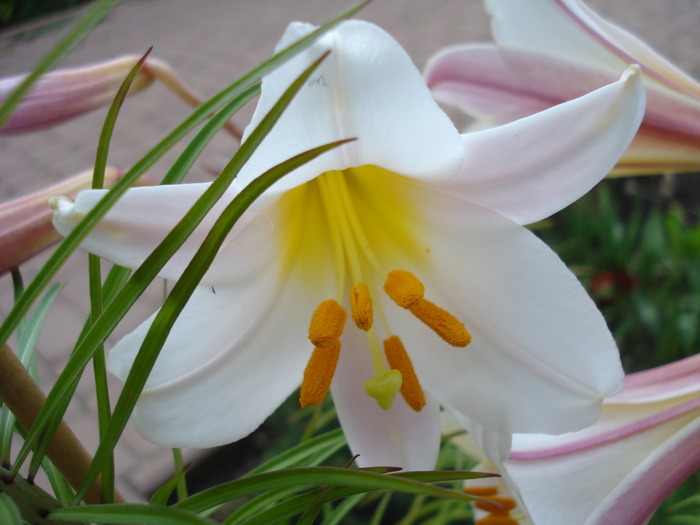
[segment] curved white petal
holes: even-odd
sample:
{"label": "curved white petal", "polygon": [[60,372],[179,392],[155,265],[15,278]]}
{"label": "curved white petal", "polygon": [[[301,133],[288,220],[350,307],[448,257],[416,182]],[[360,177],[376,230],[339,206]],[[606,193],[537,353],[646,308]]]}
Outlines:
{"label": "curved white petal", "polygon": [[426,404],[420,412],[416,412],[409,407],[398,393],[392,407],[386,411],[379,407],[374,399],[367,395],[363,387],[363,382],[374,377],[365,334],[349,324],[344,335],[340,357],[332,385],[334,403],[349,446],[352,452],[361,456],[356,460],[360,466],[397,466],[407,470],[431,470],[435,468],[440,442],[439,404],[430,394],[426,392]]}
{"label": "curved white petal", "polygon": [[[135,269],[153,251],[210,185],[209,183],[129,188],[81,244],[82,248],[122,266]],[[181,247],[158,274],[163,278],[178,279],[223,209],[235,195],[236,190],[233,186],[220,200]],[[107,190],[88,190],[79,193],[74,203],[64,197],[54,198],[54,226],[64,236],[69,234],[80,220],[92,209],[107,192]],[[266,216],[247,213],[242,217],[226,239],[222,249],[233,243],[235,246],[248,245],[267,236],[271,229],[271,222]],[[209,274],[204,276],[203,283],[216,283],[216,275],[232,281],[237,277],[229,261],[224,272],[216,272],[216,261]],[[253,255],[261,252],[261,248],[256,245]],[[240,263],[236,266],[252,266]]]}
{"label": "curved white petal", "polygon": [[[246,130],[244,140],[300,72],[329,49],[330,54],[298,94],[239,175],[241,186],[274,165],[306,150],[332,141],[356,137],[357,141],[331,151],[300,168],[275,185],[277,191],[290,188],[312,179],[324,172],[371,164],[414,178],[444,180],[454,176],[461,166],[464,155],[454,126],[432,98],[420,74],[399,44],[377,26],[362,21],[347,21],[286,64],[264,78],[261,97],[252,121]],[[312,26],[296,23],[290,26],[278,47],[286,45],[311,31]]]}
{"label": "curved white petal", "polygon": [[[510,459],[503,464],[505,471],[518,488],[527,508],[535,523],[544,525],[565,523],[575,525],[643,524],[658,505],[681,481],[700,466],[700,455],[697,444],[700,433],[700,409],[622,439],[610,441],[601,446],[591,447],[577,452],[544,459],[525,461]],[[530,449],[536,446],[540,436],[515,435],[513,443],[514,455],[524,443]],[[544,449],[551,444],[550,436],[541,444]]]}
{"label": "curved white petal", "polygon": [[[148,440],[167,446],[207,447],[232,442],[245,436],[263,422],[300,383],[305,366],[313,348],[307,338],[309,321],[320,301],[333,295],[333,275],[329,263],[325,273],[316,268],[314,283],[306,283],[296,272],[304,272],[304,260],[286,272],[279,259],[268,256],[258,269],[259,274],[226,286],[199,286],[181,314],[168,337],[134,412],[135,427]],[[153,318],[151,318],[117,344],[108,357],[109,370],[124,380]],[[331,254],[318,253],[320,259]]]}
{"label": "curved white petal", "polygon": [[497,128],[462,135],[467,157],[459,177],[441,186],[466,199],[491,209],[521,224],[531,223],[543,219],[566,206],[587,192],[610,171],[633,139],[644,113],[644,92],[637,69],[630,68],[619,81],[584,96],[531,116]]}
{"label": "curved white petal", "polygon": [[477,118],[496,124],[502,124],[537,113],[565,101],[579,97],[619,79],[619,72],[612,72],[544,54],[486,44],[470,44],[450,47],[440,51],[428,61],[424,73],[427,84],[438,101],[451,105]]}
{"label": "curved white petal", "polygon": [[440,194],[416,183],[412,197],[424,220],[418,235],[418,245],[426,248],[427,266],[413,268],[426,284],[426,296],[462,320],[473,337],[469,346],[463,349],[450,347],[403,309],[386,305],[385,309],[391,326],[404,340],[422,385],[445,405],[472,418],[492,431],[503,433],[528,432],[561,433],[584,427],[599,419],[601,398],[617,393],[622,385],[623,375],[616,346],[601,315],[576,278],[550,249],[530,232],[489,210],[447,194]]}
{"label": "curved white petal", "polygon": [[574,60],[595,67],[604,67],[615,73],[630,64],[639,64],[647,75],[649,82],[664,90],[680,92],[696,100],[700,100],[700,84],[632,34],[607,21],[578,0],[485,0],[486,8],[491,17],[491,27],[494,40],[501,46],[519,48],[551,55],[567,60]]}

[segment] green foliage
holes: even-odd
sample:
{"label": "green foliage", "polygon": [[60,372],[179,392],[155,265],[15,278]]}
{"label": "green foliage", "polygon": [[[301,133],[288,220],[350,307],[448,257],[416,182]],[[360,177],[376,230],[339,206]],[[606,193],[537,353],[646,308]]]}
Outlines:
{"label": "green foliage", "polygon": [[653,367],[695,354],[700,348],[700,228],[695,216],[687,212],[678,202],[672,201],[662,206],[635,199],[624,214],[621,202],[630,201],[620,192],[622,181],[606,181],[589,194],[552,218],[555,226],[537,231],[549,243],[580,278],[600,307],[614,335],[622,354],[625,371],[632,372]]}
{"label": "green foliage", "polygon": [[88,0],[0,0],[0,29],[19,23],[27,21],[68,8],[74,7],[90,1]]}

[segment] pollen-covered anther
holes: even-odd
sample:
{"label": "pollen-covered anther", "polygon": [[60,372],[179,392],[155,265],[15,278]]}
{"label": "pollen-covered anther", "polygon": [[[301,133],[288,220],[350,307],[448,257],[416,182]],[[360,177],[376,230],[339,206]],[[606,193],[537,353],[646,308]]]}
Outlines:
{"label": "pollen-covered anther", "polygon": [[338,360],[341,347],[341,343],[337,342],[334,346],[327,348],[316,347],[305,369],[300,394],[300,404],[302,408],[309,405],[317,405],[324,399],[329,390]]}
{"label": "pollen-covered anther", "polygon": [[393,404],[396,395],[400,390],[402,383],[402,375],[400,371],[394,369],[388,371],[382,375],[371,379],[364,382],[363,386],[367,394],[376,400],[378,405],[385,410],[389,410]]}
{"label": "pollen-covered anther", "polygon": [[424,392],[415,373],[414,368],[402,342],[398,336],[392,336],[384,341],[384,349],[388,364],[393,369],[400,370],[402,377],[402,383],[400,389],[400,393],[407,404],[418,413],[426,403]]}
{"label": "pollen-covered anther", "polygon": [[384,285],[383,289],[396,304],[404,308],[409,309],[413,307],[421,301],[425,291],[425,287],[415,275],[410,272],[403,270],[393,270],[388,275]]}
{"label": "pollen-covered anther", "polygon": [[309,329],[309,338],[314,346],[322,348],[328,348],[334,346],[338,341],[343,332],[347,316],[345,309],[336,300],[330,299],[321,303],[317,308],[312,317]]}
{"label": "pollen-covered anther", "polygon": [[466,347],[471,341],[471,336],[463,324],[450,313],[427,300],[423,299],[411,308],[411,312],[429,327],[435,331],[441,338],[451,345],[457,347]]}
{"label": "pollen-covered anther", "polygon": [[353,285],[350,290],[350,297],[351,315],[357,327],[367,332],[373,326],[373,307],[368,287],[365,283],[360,282],[356,285]]}
{"label": "pollen-covered anther", "polygon": [[481,498],[479,501],[475,501],[474,505],[479,509],[490,514],[476,521],[474,525],[518,525],[518,521],[510,516],[510,512],[517,506],[515,501],[509,497],[498,496],[499,490],[497,486],[471,486],[463,490],[464,493]]}

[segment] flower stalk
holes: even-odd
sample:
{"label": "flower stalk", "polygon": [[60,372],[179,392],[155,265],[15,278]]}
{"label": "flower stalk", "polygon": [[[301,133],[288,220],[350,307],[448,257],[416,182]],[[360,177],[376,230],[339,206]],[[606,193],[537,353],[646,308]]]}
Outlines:
{"label": "flower stalk", "polygon": [[[21,426],[29,431],[47,398],[8,345],[4,345],[0,353],[0,398],[16,417]],[[88,452],[64,420],[62,420],[53,437],[47,451],[48,457],[73,488],[77,490],[81,485],[92,459]],[[102,502],[101,493],[101,480],[97,479],[85,494],[83,501],[88,504],[98,504]],[[124,502],[124,499],[115,488],[114,502]]]}

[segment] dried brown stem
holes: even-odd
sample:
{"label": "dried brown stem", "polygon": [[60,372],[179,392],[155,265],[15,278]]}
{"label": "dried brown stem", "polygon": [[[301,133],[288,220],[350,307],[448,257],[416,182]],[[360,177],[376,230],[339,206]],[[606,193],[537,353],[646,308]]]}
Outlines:
{"label": "dried brown stem", "polygon": [[[0,397],[5,404],[12,412],[23,427],[29,431],[47,398],[9,347],[5,344],[0,353]],[[73,488],[77,490],[80,486],[93,458],[65,422],[62,420],[47,450],[48,457]],[[90,504],[98,504],[102,502],[101,493],[101,480],[98,478],[85,495],[83,502]],[[126,502],[115,488],[114,502]]]}

